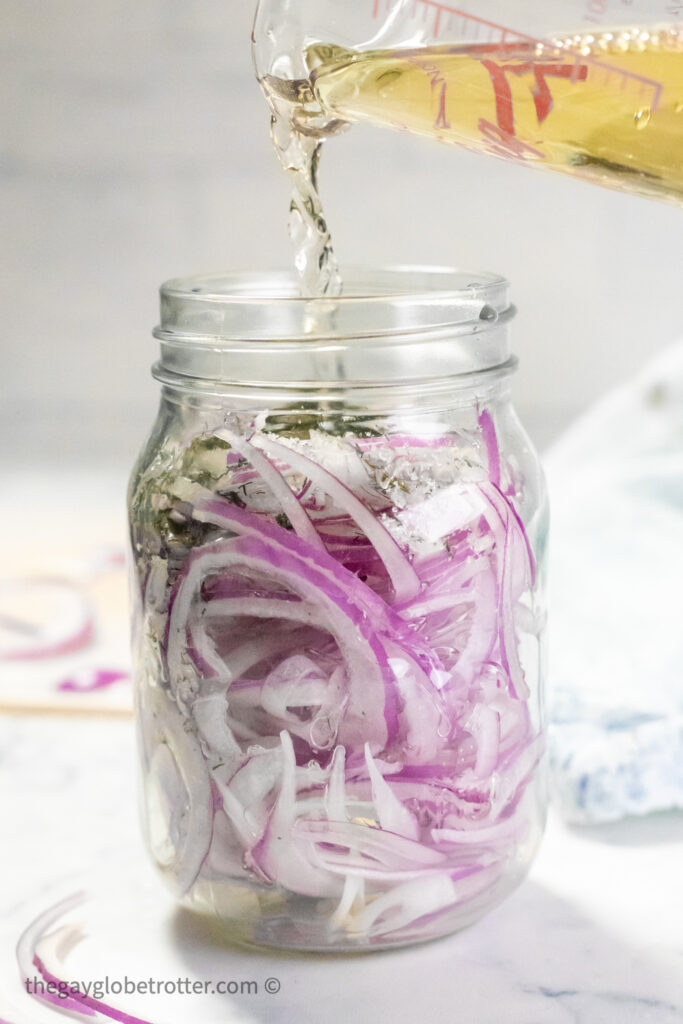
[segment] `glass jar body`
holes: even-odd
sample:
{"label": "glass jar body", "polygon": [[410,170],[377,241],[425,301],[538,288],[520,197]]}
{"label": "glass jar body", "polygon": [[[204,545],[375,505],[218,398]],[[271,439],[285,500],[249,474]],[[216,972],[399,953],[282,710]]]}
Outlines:
{"label": "glass jar body", "polygon": [[238,388],[208,394],[189,386],[164,388],[159,417],[134,472],[130,488],[134,654],[144,830],[154,864],[183,904],[220,918],[236,941],[312,950],[353,951],[403,945],[451,933],[481,916],[523,880],[541,838],[545,809],[542,691],[545,616],[543,586],[547,515],[541,468],[511,406],[506,372],[490,371],[455,383],[436,397],[409,388],[310,390]]}

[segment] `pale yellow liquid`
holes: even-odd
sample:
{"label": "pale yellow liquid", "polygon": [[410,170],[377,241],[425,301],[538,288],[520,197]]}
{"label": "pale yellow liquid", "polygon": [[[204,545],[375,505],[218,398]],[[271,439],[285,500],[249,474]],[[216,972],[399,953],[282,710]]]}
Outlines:
{"label": "pale yellow liquid", "polygon": [[407,50],[354,52],[316,45],[308,53],[314,102],[329,117],[390,126],[500,156],[506,156],[624,190],[681,201],[683,197],[683,29],[666,27],[646,30],[634,29],[556,39],[542,44],[524,41],[495,46],[439,46]]}

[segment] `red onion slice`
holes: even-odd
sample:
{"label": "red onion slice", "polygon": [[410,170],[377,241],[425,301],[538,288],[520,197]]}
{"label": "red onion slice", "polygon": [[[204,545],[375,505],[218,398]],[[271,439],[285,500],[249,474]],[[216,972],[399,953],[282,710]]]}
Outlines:
{"label": "red onion slice", "polygon": [[87,669],[78,672],[57,684],[57,689],[64,692],[87,693],[109,688],[114,683],[130,679],[129,673],[125,671],[108,669]]}
{"label": "red onion slice", "polygon": [[218,436],[227,441],[233,449],[250,461],[253,467],[277,499],[298,535],[315,549],[325,551],[324,545],[301,503],[299,498],[294,495],[287,482],[278,470],[260,450],[246,440],[228,429],[223,429],[218,432]]}
{"label": "red onion slice", "polygon": [[82,650],[93,641],[95,624],[94,613],[86,596],[78,585],[65,579],[46,577],[0,582],[0,660],[12,661],[45,659],[62,656]]}
{"label": "red onion slice", "polygon": [[[123,1024],[150,1024],[150,1022],[124,1012],[79,990],[78,983],[59,978],[51,969],[41,953],[41,946],[48,936],[49,930],[85,899],[84,894],[78,893],[63,900],[49,908],[27,927],[20,937],[16,953],[23,984],[39,976],[46,985],[46,991],[42,993],[35,992],[35,986],[26,986],[33,998],[69,1016],[94,1020],[111,1020]],[[52,986],[53,992],[47,991],[47,985]],[[63,990],[68,993],[65,997],[59,993]]]}
{"label": "red onion slice", "polygon": [[268,435],[258,435],[257,444],[266,451],[276,456],[313,481],[314,485],[330,495],[338,506],[348,513],[371,542],[385,566],[392,583],[397,600],[408,600],[420,591],[420,581],[414,569],[391,535],[376,517],[366,507],[347,486],[307,456],[283,443],[274,440]]}

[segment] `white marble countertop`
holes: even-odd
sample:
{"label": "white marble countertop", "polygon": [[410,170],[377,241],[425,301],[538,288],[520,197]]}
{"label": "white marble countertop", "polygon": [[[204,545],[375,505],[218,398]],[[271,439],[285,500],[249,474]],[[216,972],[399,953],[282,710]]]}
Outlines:
{"label": "white marble countertop", "polygon": [[[265,955],[225,947],[189,912],[177,911],[147,864],[138,834],[135,798],[135,757],[132,722],[92,717],[7,715],[0,720],[0,780],[5,828],[0,850],[0,1017],[14,1024],[50,1024],[56,1013],[30,1000],[22,989],[13,948],[21,929],[45,907],[84,887],[95,900],[83,909],[85,935],[71,969],[73,978],[121,977],[256,980],[259,993],[141,998],[130,1010],[120,996],[108,1002],[157,1024],[272,1021],[287,1024],[318,1024],[431,1021],[470,1024],[672,1024],[683,1020],[683,814],[660,815],[599,828],[568,829],[552,816],[544,845],[528,879],[508,901],[475,926],[445,940],[412,949],[351,958]],[[269,995],[264,983],[277,977],[280,991]]]}
{"label": "white marble countertop", "polygon": [[[234,994],[136,996],[133,1004],[113,995],[104,1000],[153,1024],[257,1024],[263,1020],[280,1024],[356,1024],[429,1022],[435,1024],[674,1024],[683,1020],[683,814],[663,814],[598,828],[569,828],[551,813],[546,839],[528,880],[501,906],[471,928],[445,940],[397,952],[348,957],[262,955],[226,947],[190,913],[177,910],[149,866],[138,835],[132,719],[92,714],[0,714],[0,800],[4,815],[0,841],[0,1024],[46,1024],[59,1018],[54,1011],[30,999],[22,987],[15,952],[16,941],[26,925],[48,907],[81,889],[91,897],[74,913],[83,937],[68,957],[68,976],[83,981],[124,977],[208,981],[257,982],[257,990]],[[17,542],[8,549],[4,572],[27,570],[27,551],[35,564],[53,565],[55,520],[59,516],[60,556],[123,540],[125,474],[66,473],[60,467],[16,475],[5,525]],[[33,515],[46,493],[51,494],[51,517]],[[280,990],[268,993],[266,981],[276,977]]]}

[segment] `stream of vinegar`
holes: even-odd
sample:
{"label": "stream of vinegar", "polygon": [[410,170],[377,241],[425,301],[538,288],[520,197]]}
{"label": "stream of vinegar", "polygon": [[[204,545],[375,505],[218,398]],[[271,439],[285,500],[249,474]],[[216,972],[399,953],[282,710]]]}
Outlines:
{"label": "stream of vinegar", "polygon": [[441,45],[407,49],[356,51],[323,45],[310,46],[306,54],[309,80],[288,83],[271,78],[263,82],[274,112],[273,135],[280,158],[294,181],[290,228],[296,249],[296,262],[306,294],[338,295],[341,281],[317,188],[317,173],[322,141],[355,121],[401,129],[496,156],[510,158],[639,195],[683,202],[683,28],[667,26],[579,34],[540,42],[525,40],[485,45]]}

